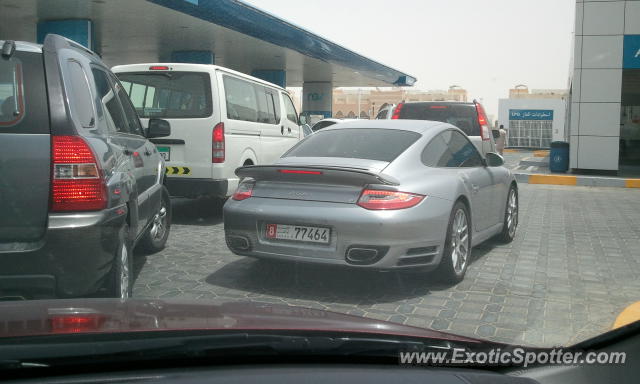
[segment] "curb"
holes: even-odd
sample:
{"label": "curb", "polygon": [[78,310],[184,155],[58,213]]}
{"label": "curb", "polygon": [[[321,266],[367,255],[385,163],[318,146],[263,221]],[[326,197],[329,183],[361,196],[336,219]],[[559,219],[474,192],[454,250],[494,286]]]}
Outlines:
{"label": "curb", "polygon": [[640,319],[640,301],[632,304],[625,308],[619,315],[616,319],[612,329],[616,329],[636,321]]}
{"label": "curb", "polygon": [[515,173],[515,178],[518,183],[538,184],[549,185],[582,186],[601,187],[624,188],[640,188],[640,179],[631,179],[619,178],[564,175],[532,174],[519,173]]}
{"label": "curb", "polygon": [[549,158],[547,157],[543,158],[539,157],[528,157],[530,158],[525,158],[521,160],[520,159],[519,165],[522,166],[533,166],[544,167],[548,167],[549,163]]}
{"label": "curb", "polygon": [[533,156],[536,157],[543,157],[541,158],[547,157],[548,159],[550,152],[549,150],[539,150],[537,151],[533,151]]}

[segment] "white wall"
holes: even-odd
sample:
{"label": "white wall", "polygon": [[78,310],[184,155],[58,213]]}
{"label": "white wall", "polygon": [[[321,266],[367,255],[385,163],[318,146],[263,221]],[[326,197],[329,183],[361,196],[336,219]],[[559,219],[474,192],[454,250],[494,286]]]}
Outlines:
{"label": "white wall", "polygon": [[500,99],[499,104],[498,125],[503,124],[507,129],[509,125],[509,109],[536,109],[553,110],[554,114],[552,126],[552,141],[565,141],[565,118],[566,112],[565,101],[561,99]]}
{"label": "white wall", "polygon": [[602,0],[576,0],[576,10],[575,41],[573,55],[573,85],[571,101],[569,130],[571,151],[570,168],[604,170],[618,170],[619,151],[623,40],[623,34],[639,33],[640,29],[640,1]]}

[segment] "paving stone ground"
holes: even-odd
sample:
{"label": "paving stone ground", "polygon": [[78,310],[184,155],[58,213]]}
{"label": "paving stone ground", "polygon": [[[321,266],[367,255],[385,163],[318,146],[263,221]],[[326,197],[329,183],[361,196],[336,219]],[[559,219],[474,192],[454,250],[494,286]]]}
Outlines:
{"label": "paving stone ground", "polygon": [[139,257],[136,262],[137,278],[134,288],[134,297],[204,299],[220,302],[240,300],[310,307],[363,316],[498,341],[536,346],[569,345],[609,330],[617,315],[628,305],[640,299],[640,190],[534,185],[521,184],[520,189],[520,223],[516,240],[509,245],[491,241],[474,249],[472,262],[464,281],[454,286],[442,285],[430,274],[385,273],[310,265],[279,263],[275,264],[233,255],[225,245],[220,206],[211,200],[173,200],[174,221],[167,248],[158,254]]}

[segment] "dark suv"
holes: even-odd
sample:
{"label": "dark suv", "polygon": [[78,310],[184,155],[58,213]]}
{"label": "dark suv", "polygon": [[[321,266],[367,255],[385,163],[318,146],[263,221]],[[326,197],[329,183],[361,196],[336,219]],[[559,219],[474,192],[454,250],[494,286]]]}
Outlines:
{"label": "dark suv", "polygon": [[475,100],[472,102],[453,102],[439,101],[417,102],[404,102],[381,109],[375,119],[404,119],[437,121],[449,123],[461,129],[476,146],[483,156],[490,152],[496,152],[495,140],[496,136],[491,130],[489,121],[482,105]]}
{"label": "dark suv", "polygon": [[0,298],[39,298],[79,296],[98,293],[123,298],[131,296],[133,275],[132,250],[137,244],[151,252],[163,249],[168,236],[171,216],[169,196],[163,184],[165,164],[149,138],[170,135],[170,125],[164,120],[150,120],[148,129],[143,128],[123,87],[97,55],[76,43],[56,35],[47,35],[43,45],[1,40],[0,76]]}

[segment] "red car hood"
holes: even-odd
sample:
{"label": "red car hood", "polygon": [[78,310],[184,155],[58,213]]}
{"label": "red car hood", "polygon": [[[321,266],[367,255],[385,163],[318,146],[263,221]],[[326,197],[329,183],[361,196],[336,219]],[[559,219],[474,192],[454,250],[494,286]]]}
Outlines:
{"label": "red car hood", "polygon": [[247,302],[230,302],[219,304],[204,301],[164,300],[133,300],[121,301],[117,299],[76,299],[72,300],[45,300],[0,302],[0,338],[7,337],[42,335],[65,333],[108,333],[180,330],[228,330],[244,331],[259,330],[316,331],[370,333],[467,342],[483,342],[479,340],[425,329],[361,317],[308,308]]}

